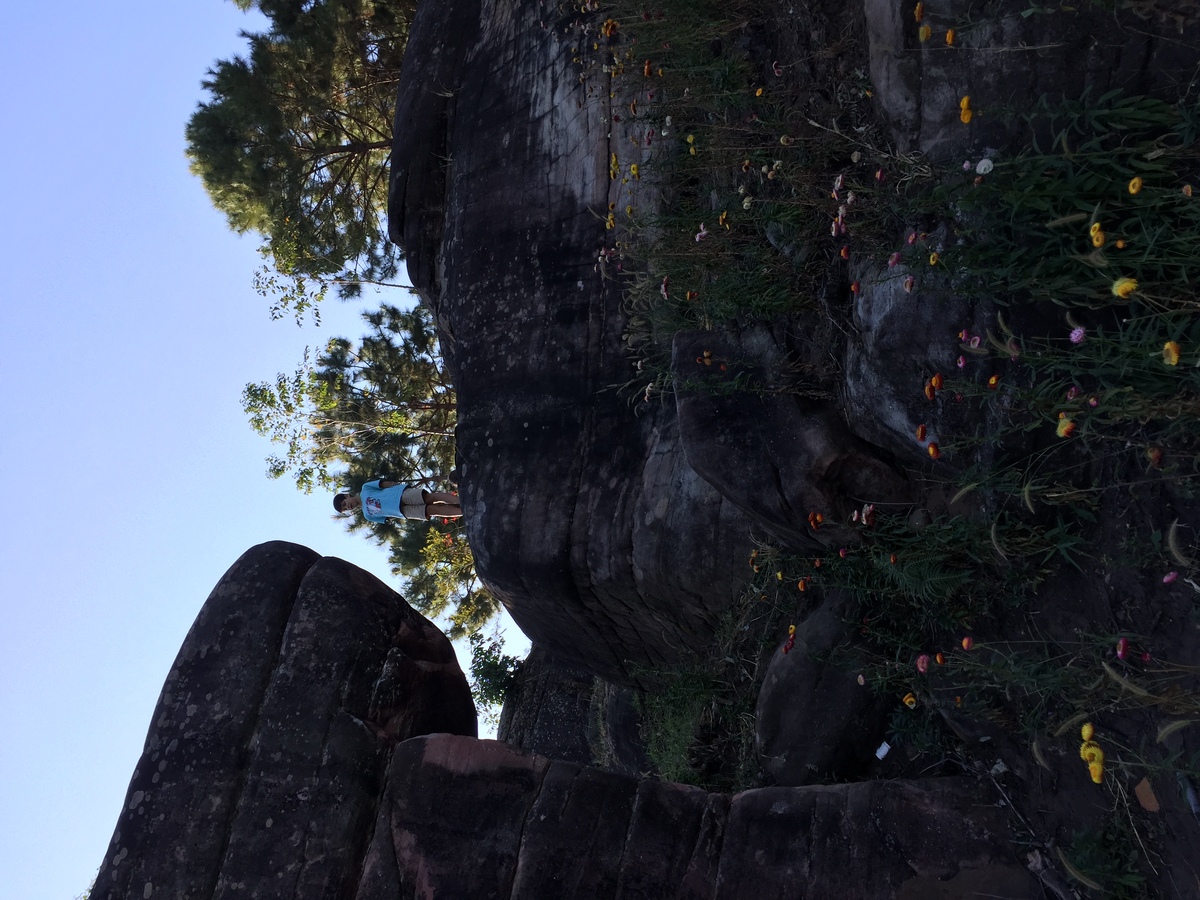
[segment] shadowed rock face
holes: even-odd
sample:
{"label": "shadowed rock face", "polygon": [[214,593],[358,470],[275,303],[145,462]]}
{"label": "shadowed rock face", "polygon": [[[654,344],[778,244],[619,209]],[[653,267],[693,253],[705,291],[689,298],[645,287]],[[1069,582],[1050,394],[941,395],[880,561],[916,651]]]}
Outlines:
{"label": "shadowed rock face", "polygon": [[266,900],[394,900],[413,897],[606,898],[959,897],[986,884],[990,897],[1028,898],[1028,875],[1012,861],[1002,810],[986,802],[976,781],[878,782],[828,787],[762,789],[733,796],[560,762],[475,738],[475,711],[447,640],[382,583],[347,563],[280,541],[252,548],[223,576],[196,619],[168,677],[93,895],[104,900],[247,898]]}
{"label": "shadowed rock face", "polygon": [[[457,390],[461,491],[477,572],[530,637],[560,659],[578,661],[609,680],[630,682],[633,668],[673,662],[704,647],[741,584],[754,523],[805,543],[804,523],[810,509],[851,508],[854,499],[905,496],[904,483],[888,465],[878,462],[834,415],[785,395],[757,402],[771,421],[747,432],[720,424],[742,397],[718,403],[633,402],[615,389],[637,377],[621,338],[628,322],[620,307],[620,279],[605,276],[596,255],[614,239],[603,223],[610,203],[630,199],[620,191],[642,191],[635,203],[653,205],[652,185],[609,179],[610,152],[629,154],[629,123],[612,123],[629,98],[589,100],[571,59],[575,30],[549,18],[549,7],[512,0],[451,0],[420,5],[413,23],[397,106],[389,212],[390,236],[406,250],[412,282],[436,317]],[[771,430],[777,448],[754,447],[747,457],[728,438]]]}
{"label": "shadowed rock face", "polygon": [[357,900],[389,900],[400,897],[610,898],[791,898],[796,897],[929,898],[983,895],[1015,900],[1036,895],[1031,877],[1013,859],[1001,810],[981,800],[977,783],[960,778],[923,783],[881,781],[806,788],[765,788],[730,796],[674,784],[608,773],[520,753],[500,743],[439,735],[407,741],[395,749],[373,842],[365,861]]}
{"label": "shadowed rock face", "polygon": [[475,709],[449,640],[388,587],[358,568],[293,544],[274,542],[250,549],[231,567],[205,602],[169,673],[92,896],[96,898],[343,897],[357,883],[360,855],[370,834],[390,749],[397,740],[435,731],[476,735]]}

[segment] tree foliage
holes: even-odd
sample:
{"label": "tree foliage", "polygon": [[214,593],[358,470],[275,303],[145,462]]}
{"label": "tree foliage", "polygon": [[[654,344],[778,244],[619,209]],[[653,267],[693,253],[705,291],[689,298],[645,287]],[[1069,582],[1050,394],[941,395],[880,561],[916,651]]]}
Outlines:
{"label": "tree foliage", "polygon": [[[252,428],[283,449],[268,458],[268,475],[276,478],[291,474],[300,490],[357,490],[362,483],[380,477],[428,487],[445,486],[454,467],[455,394],[444,373],[431,316],[423,306],[406,309],[385,305],[362,316],[369,329],[357,345],[344,337],[332,338],[315,357],[308,352],[293,374],[279,373],[274,380],[247,384],[241,397]],[[388,549],[393,571],[408,578],[408,600],[428,616],[449,615],[451,638],[477,631],[498,611],[498,605],[477,580],[468,544],[458,522],[372,523],[357,515],[347,520],[350,531],[363,530]]]}
{"label": "tree foliage", "polygon": [[386,208],[388,156],[392,137],[392,113],[413,0],[235,0],[242,9],[258,8],[272,23],[266,33],[243,33],[249,44],[247,55],[217,62],[202,83],[211,98],[199,106],[185,128],[190,165],[235,232],[256,231],[265,237],[264,252],[281,275],[336,282],[344,296],[357,293],[362,282],[388,282],[395,276],[401,256],[388,242],[382,220]]}

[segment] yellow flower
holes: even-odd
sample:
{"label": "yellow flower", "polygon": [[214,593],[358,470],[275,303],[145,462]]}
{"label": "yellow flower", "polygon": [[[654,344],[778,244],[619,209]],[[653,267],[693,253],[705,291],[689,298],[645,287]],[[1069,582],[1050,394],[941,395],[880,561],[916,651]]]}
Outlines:
{"label": "yellow flower", "polygon": [[914,9],[914,18],[917,23],[921,22],[923,18],[924,6],[923,2],[918,2]]}
{"label": "yellow flower", "polygon": [[922,25],[919,30],[918,33],[919,40],[923,42],[928,40],[932,34],[932,28],[928,25]]}
{"label": "yellow flower", "polygon": [[945,38],[945,43],[949,46],[953,46],[956,33],[954,28],[950,28],[946,31]]}
{"label": "yellow flower", "polygon": [[1092,740],[1085,740],[1080,747],[1080,758],[1089,763],[1096,762],[1103,764],[1104,760],[1104,754],[1099,744]]}
{"label": "yellow flower", "polygon": [[1168,341],[1163,345],[1162,356],[1163,362],[1168,365],[1173,366],[1178,364],[1180,357],[1180,345],[1174,341]]}
{"label": "yellow flower", "polygon": [[1089,234],[1093,237],[1098,234],[1102,232],[1102,225],[1098,222],[1094,222],[1089,229]]}
{"label": "yellow flower", "polygon": [[1128,184],[1128,190],[1130,194],[1136,195],[1143,187],[1143,180],[1139,175],[1130,180]]}
{"label": "yellow flower", "polygon": [[932,266],[938,263],[940,258],[938,252],[932,252],[929,257],[929,264]]}
{"label": "yellow flower", "polygon": [[610,230],[615,228],[615,214],[611,212],[608,213],[605,225],[606,229]]}
{"label": "yellow flower", "polygon": [[1105,244],[1106,236],[1102,230],[1094,230],[1091,236],[1091,242],[1095,248],[1100,248]]}
{"label": "yellow flower", "polygon": [[695,146],[690,146],[689,151],[690,155],[695,156],[697,155],[697,150]]}
{"label": "yellow flower", "polygon": [[960,109],[964,110],[970,108],[970,95],[964,95],[960,101]]}
{"label": "yellow flower", "polygon": [[632,218],[634,213],[634,207],[631,205],[627,205],[625,208],[625,212],[628,217]]}
{"label": "yellow flower", "polygon": [[1181,190],[1184,196],[1189,197],[1189,198],[1193,196],[1193,187],[1189,184],[1185,184]]}
{"label": "yellow flower", "polygon": [[755,95],[757,97],[761,97],[763,94],[763,88],[760,87],[756,89]]}
{"label": "yellow flower", "polygon": [[964,124],[969,124],[973,117],[973,112],[969,107],[961,110],[960,113],[960,121]]}
{"label": "yellow flower", "polygon": [[915,696],[912,692],[910,692],[901,700],[908,708],[912,709],[917,706],[917,700]]}
{"label": "yellow flower", "polygon": [[629,171],[631,175],[636,179],[640,179],[640,173],[639,166],[636,162],[629,165]]}
{"label": "yellow flower", "polygon": [[686,142],[689,144],[693,144],[695,140],[693,133],[686,136]]}
{"label": "yellow flower", "polygon": [[1064,413],[1060,413],[1056,429],[1056,433],[1059,438],[1063,438],[1070,437],[1076,429],[1076,424]]}
{"label": "yellow flower", "polygon": [[1089,773],[1093,782],[1100,785],[1103,781],[1104,771],[1103,762],[1093,762],[1089,764]]}
{"label": "yellow flower", "polygon": [[1092,723],[1088,722],[1083,725],[1081,729],[1081,736],[1084,742],[1091,741],[1094,736],[1094,727]]}
{"label": "yellow flower", "polygon": [[1124,249],[1126,245],[1126,241],[1123,239],[1118,239],[1115,243],[1115,247],[1118,249]]}
{"label": "yellow flower", "polygon": [[1122,277],[1113,282],[1111,289],[1112,294],[1122,299],[1126,299],[1138,289],[1138,282],[1133,278]]}

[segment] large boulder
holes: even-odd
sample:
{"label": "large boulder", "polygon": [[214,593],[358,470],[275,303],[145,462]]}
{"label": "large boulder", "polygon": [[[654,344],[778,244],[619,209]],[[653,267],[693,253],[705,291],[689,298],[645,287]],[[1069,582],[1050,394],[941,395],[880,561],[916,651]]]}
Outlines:
{"label": "large boulder", "polygon": [[345,896],[356,885],[363,847],[369,839],[391,747],[399,740],[433,731],[475,736],[475,708],[449,640],[386,585],[355,566],[290,543],[272,542],[248,550],[212,589],[169,672],[92,896],[100,900],[234,896],[256,898]]}
{"label": "large boulder", "polygon": [[501,897],[523,900],[558,898],[743,898],[852,897],[860,900],[986,896],[1023,898],[1037,895],[1036,883],[1015,858],[1003,810],[988,800],[980,782],[957,778],[925,782],[881,781],[824,786],[756,789],[735,795],[711,794],[697,788],[595,770],[519,752],[500,743],[440,735],[406,741],[394,752],[372,845],[367,854],[356,900],[389,900],[412,897]]}

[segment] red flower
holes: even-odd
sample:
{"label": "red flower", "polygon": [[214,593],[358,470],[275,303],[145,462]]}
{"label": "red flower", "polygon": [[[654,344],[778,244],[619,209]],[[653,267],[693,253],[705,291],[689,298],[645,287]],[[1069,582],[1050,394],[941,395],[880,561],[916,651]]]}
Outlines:
{"label": "red flower", "polygon": [[1123,660],[1127,659],[1129,651],[1129,642],[1127,638],[1123,637],[1117,641],[1116,655],[1118,659]]}

